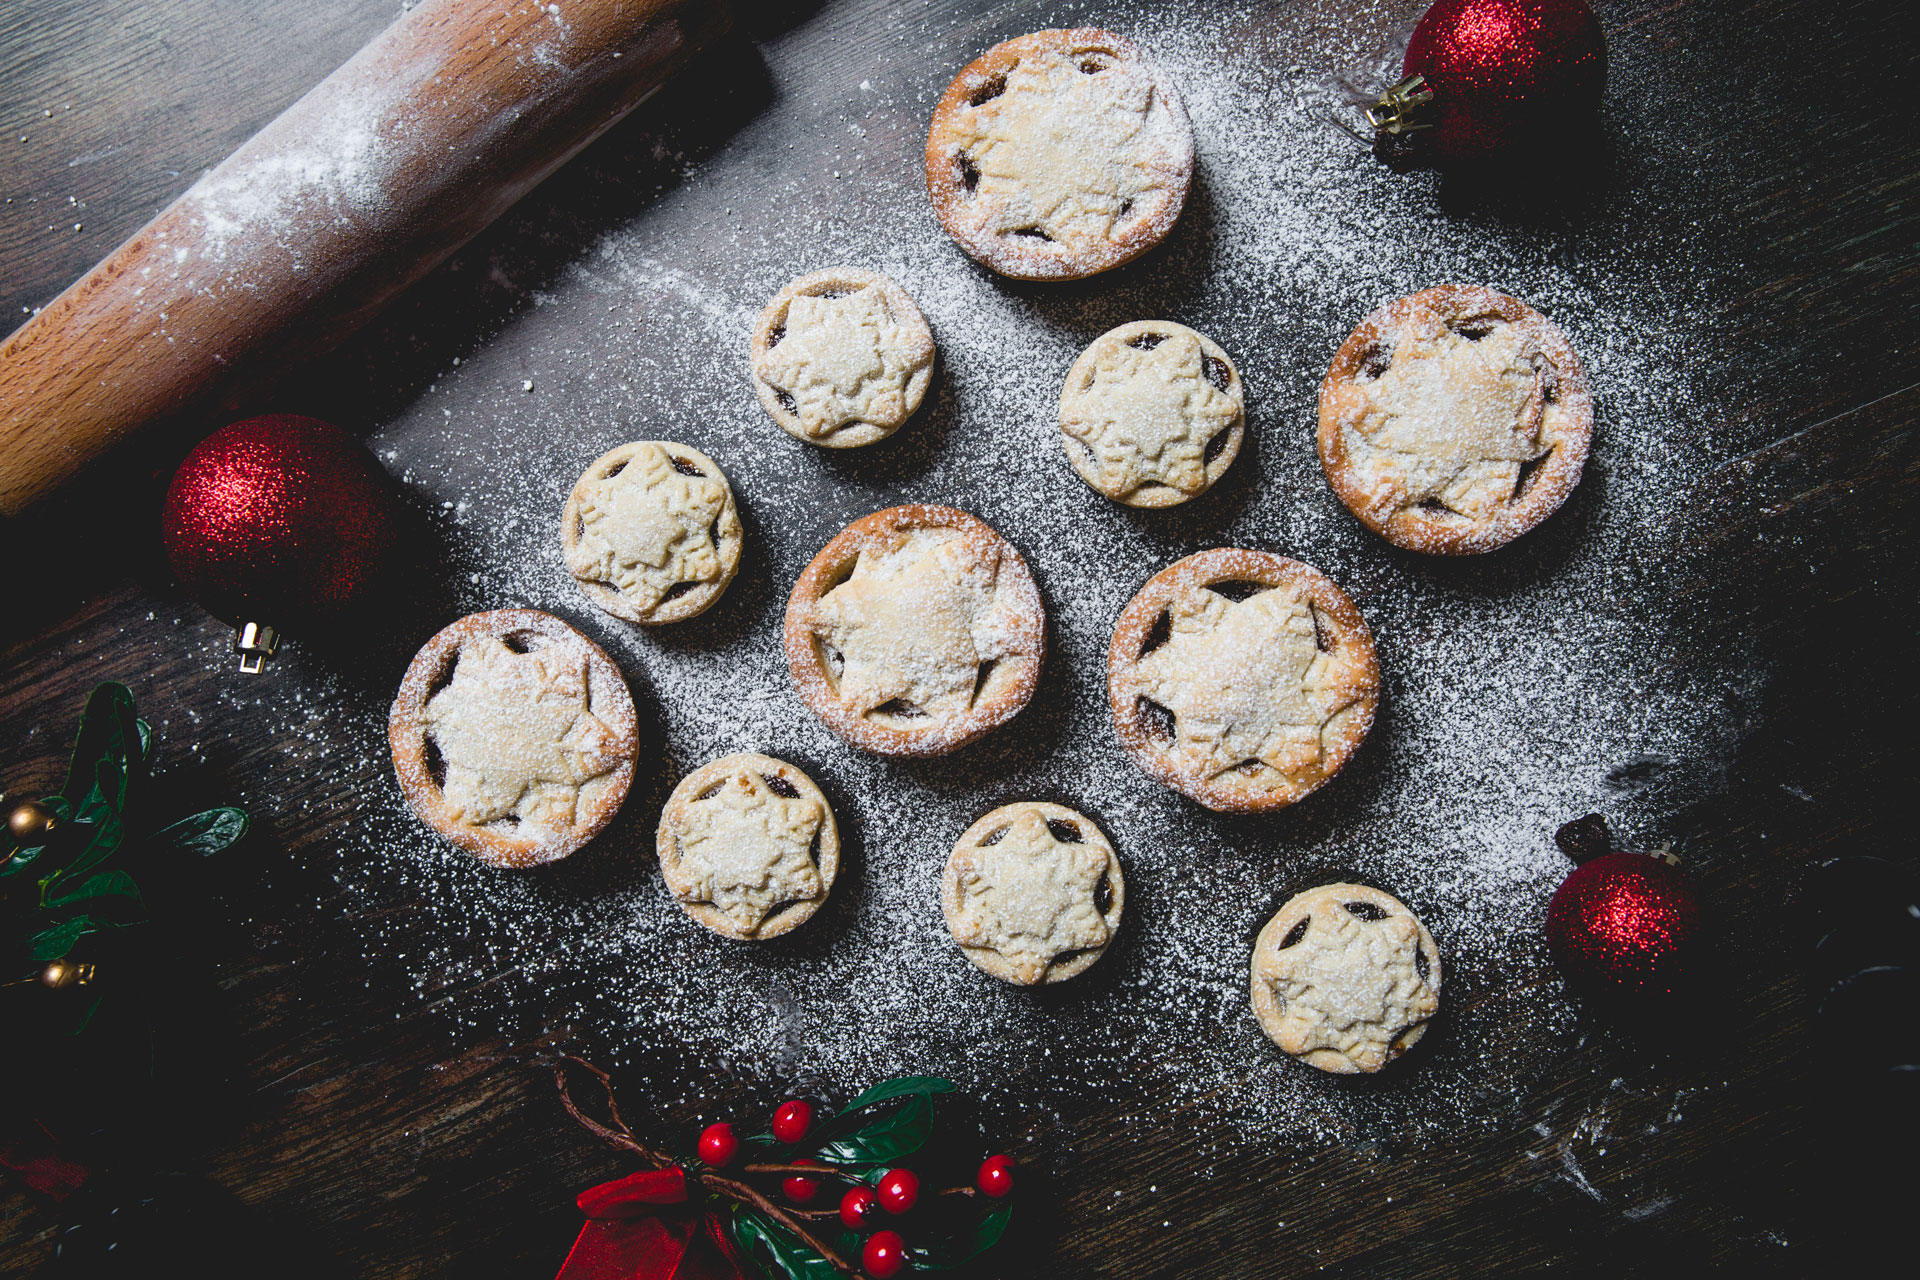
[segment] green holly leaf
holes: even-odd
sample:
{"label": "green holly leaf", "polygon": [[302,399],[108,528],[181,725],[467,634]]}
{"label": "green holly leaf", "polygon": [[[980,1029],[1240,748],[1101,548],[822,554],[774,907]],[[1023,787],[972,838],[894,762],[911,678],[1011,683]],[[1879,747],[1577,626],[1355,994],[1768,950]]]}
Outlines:
{"label": "green holly leaf", "polygon": [[783,1226],[755,1210],[736,1206],[732,1224],[735,1240],[742,1252],[755,1263],[769,1280],[839,1280],[840,1272],[822,1256],[815,1252]]}
{"label": "green holly leaf", "polygon": [[925,1076],[914,1076],[891,1079],[869,1089],[854,1099],[844,1110],[848,1113],[858,1111],[904,1096],[915,1095],[929,1095],[956,1091],[957,1087],[952,1081],[937,1077]]}
{"label": "green holly leaf", "polygon": [[905,1252],[916,1267],[934,1270],[947,1270],[959,1267],[998,1243],[1005,1234],[1011,1219],[1013,1207],[1010,1203],[1003,1203],[983,1216],[969,1236],[959,1240],[929,1245],[909,1243]]}
{"label": "green holly leaf", "polygon": [[[922,1148],[932,1131],[934,1095],[953,1091],[958,1087],[950,1080],[929,1076],[911,1076],[884,1081],[856,1097],[847,1108],[826,1125],[816,1154],[828,1163],[849,1166],[884,1166]],[[870,1113],[889,1104],[904,1104],[881,1115]]]}
{"label": "green holly leaf", "polygon": [[237,808],[223,807],[197,813],[155,833],[153,839],[156,845],[207,857],[220,852],[242,839],[249,829],[249,820],[245,812]]}
{"label": "green holly leaf", "polygon": [[[133,877],[125,870],[114,870],[94,875],[59,893],[49,894],[50,884],[57,881],[43,882],[43,906],[51,908],[64,906],[83,901],[114,897],[129,898],[136,904],[141,904],[141,895]],[[64,875],[59,881],[71,881],[73,877]]]}
{"label": "green holly leaf", "polygon": [[860,1167],[889,1165],[921,1149],[931,1135],[933,1123],[932,1093],[915,1092],[904,1095],[905,1105],[895,1111],[872,1118],[849,1132],[829,1138],[818,1147],[815,1154],[829,1164]]}

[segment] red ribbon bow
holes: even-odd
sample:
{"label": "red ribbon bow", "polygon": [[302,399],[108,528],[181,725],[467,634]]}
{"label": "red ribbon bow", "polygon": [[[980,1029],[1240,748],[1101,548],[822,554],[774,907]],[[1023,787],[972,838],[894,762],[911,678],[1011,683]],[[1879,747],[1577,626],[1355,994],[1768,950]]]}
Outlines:
{"label": "red ribbon bow", "polygon": [[747,1280],[749,1272],[723,1221],[711,1211],[688,1209],[672,1213],[670,1206],[685,1206],[688,1201],[686,1174],[679,1166],[640,1172],[590,1188],[575,1200],[587,1220],[555,1280]]}
{"label": "red ribbon bow", "polygon": [[30,1189],[58,1202],[80,1189],[91,1175],[88,1167],[72,1159],[64,1152],[54,1134],[41,1123],[22,1119],[0,1118],[0,1169],[15,1175]]}

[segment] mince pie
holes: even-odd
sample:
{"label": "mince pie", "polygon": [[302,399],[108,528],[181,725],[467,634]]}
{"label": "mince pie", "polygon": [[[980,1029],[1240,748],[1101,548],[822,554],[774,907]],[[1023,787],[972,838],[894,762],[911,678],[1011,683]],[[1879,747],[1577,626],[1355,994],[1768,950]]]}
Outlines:
{"label": "mince pie", "polygon": [[1362,616],[1340,588],[1317,570],[1285,557],[1251,550],[1215,549],[1185,558],[1149,580],[1119,616],[1110,650],[1108,687],[1121,744],[1145,772],[1211,809],[1260,812],[1290,805],[1323,784],[1347,762],[1369,731],[1378,701],[1380,680],[1371,634]]}
{"label": "mince pie", "polygon": [[396,772],[415,814],[449,841],[496,867],[523,867],[562,859],[599,832],[615,815],[629,790],[639,744],[634,700],[619,670],[599,647],[558,618],[535,610],[513,609],[472,614],[444,628],[423,646],[409,665],[390,711],[389,736]]}
{"label": "mince pie", "polygon": [[1244,392],[1239,375],[1224,351],[1197,331],[1170,322],[1144,321],[1119,326],[1094,341],[1070,368],[1062,395],[1059,419],[1069,460],[1088,485],[1105,496],[1134,507],[1155,508],[1178,504],[1203,493],[1226,472],[1239,452],[1245,428]]}
{"label": "mince pie", "polygon": [[950,933],[973,963],[995,977],[1020,986],[1059,982],[1080,974],[1103,955],[1119,926],[1124,902],[1124,879],[1112,846],[1095,824],[1071,808],[1043,802],[1016,802],[987,813],[959,839],[946,865],[942,880],[942,907]]}
{"label": "mince pie", "polygon": [[1085,277],[1129,262],[1161,242],[1173,228],[1187,197],[1193,168],[1193,138],[1186,111],[1170,78],[1126,39],[1101,29],[1039,31],[996,45],[961,71],[936,106],[925,151],[927,187],[940,223],[968,254],[999,274],[1023,279],[1064,280]]}
{"label": "mince pie", "polygon": [[589,466],[572,491],[563,513],[561,534],[566,567],[595,605],[619,618],[644,625],[659,625],[689,619],[710,607],[731,583],[740,563],[744,536],[730,485],[720,467],[702,452],[671,442],[649,441],[624,444],[606,453]]}
{"label": "mince pie", "polygon": [[1435,554],[1468,554],[1492,550],[1520,536],[1551,515],[1579,484],[1594,422],[1591,398],[1582,364],[1559,328],[1527,304],[1484,287],[1446,285],[1399,299],[1371,313],[1337,351],[1319,396],[1318,452],[1329,482],[1340,499],[1363,523],[1400,548]]}
{"label": "mince pie", "polygon": [[921,312],[899,286],[881,273],[842,268],[817,272],[791,282],[765,307],[753,334],[751,367],[756,390],[766,411],[784,429],[801,440],[828,448],[857,448],[889,437],[920,407],[931,381],[935,357],[934,339]]}
{"label": "mince pie", "polygon": [[764,939],[784,934],[805,921],[824,903],[838,870],[840,845],[836,822],[826,798],[806,774],[793,765],[761,755],[740,752],[708,763],[684,777],[671,794],[658,826],[657,848],[662,874],[672,894],[690,916],[713,931],[734,939]]}
{"label": "mince pie", "polygon": [[785,649],[791,673],[803,701],[834,731],[855,747],[890,755],[937,755],[956,749],[1016,715],[1032,697],[1044,650],[1044,612],[1037,586],[1020,553],[981,520],[950,508],[915,503],[878,512],[850,524],[817,555],[793,587],[785,619]]}
{"label": "mince pie", "polygon": [[1288,1053],[1324,1071],[1345,1074],[1377,1072],[1420,1040],[1438,1009],[1442,972],[1437,946],[1425,926],[1400,902],[1384,892],[1356,884],[1331,884],[1309,890],[1290,899],[1262,928],[1253,950],[1250,981],[1253,1010],[1265,1033]]}

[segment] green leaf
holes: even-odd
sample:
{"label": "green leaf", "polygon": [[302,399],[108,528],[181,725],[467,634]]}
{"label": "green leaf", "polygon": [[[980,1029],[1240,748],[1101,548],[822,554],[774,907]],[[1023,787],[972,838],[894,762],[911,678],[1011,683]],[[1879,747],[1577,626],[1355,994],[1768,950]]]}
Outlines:
{"label": "green leaf", "polygon": [[64,957],[84,934],[94,931],[96,924],[89,915],[80,915],[37,933],[28,941],[33,963],[42,964]]}
{"label": "green leaf", "polygon": [[27,869],[41,856],[45,846],[36,846],[29,848],[21,848],[3,863],[0,863],[0,879],[17,874]]}
{"label": "green leaf", "polygon": [[[954,1091],[958,1086],[942,1077],[914,1076],[887,1080],[860,1094],[824,1128],[818,1154],[829,1163],[848,1165],[883,1165],[920,1149],[930,1135],[933,1118],[932,1100],[935,1095]],[[863,1113],[890,1104],[905,1104],[892,1113],[878,1116]]]}
{"label": "green leaf", "polygon": [[906,1105],[894,1112],[874,1118],[850,1132],[823,1142],[814,1154],[829,1164],[856,1166],[874,1166],[890,1164],[919,1150],[930,1136],[933,1124],[932,1093],[915,1092],[905,1095]]}
{"label": "green leaf", "polygon": [[67,1034],[71,1036],[77,1036],[84,1032],[90,1024],[99,1008],[105,993],[94,997],[73,1026],[68,1029]]}
{"label": "green leaf", "polygon": [[993,1246],[1004,1236],[1011,1219],[1013,1208],[1011,1203],[1003,1203],[983,1216],[970,1236],[965,1239],[928,1246],[910,1243],[905,1251],[916,1266],[927,1269],[944,1270],[959,1267]]}
{"label": "green leaf", "polygon": [[109,897],[124,897],[132,899],[137,903],[141,900],[140,892],[131,874],[123,870],[113,870],[88,877],[74,887],[63,892],[43,898],[43,907],[59,907],[86,900]]}
{"label": "green leaf", "polygon": [[732,1223],[735,1240],[744,1254],[754,1261],[770,1280],[839,1280],[840,1272],[822,1256],[811,1249],[782,1225],[752,1209],[737,1206]]}
{"label": "green leaf", "polygon": [[150,759],[153,734],[152,728],[145,720],[136,718],[135,723],[139,760],[144,763]]}
{"label": "green leaf", "polygon": [[100,799],[118,813],[124,806],[133,766],[144,758],[141,732],[134,711],[132,695],[125,685],[109,682],[97,686],[89,696],[82,717],[67,778],[60,795],[84,816],[91,793],[98,787]]}
{"label": "green leaf", "polygon": [[157,845],[206,856],[221,852],[243,838],[249,829],[249,819],[244,811],[234,807],[223,807],[197,813],[156,832],[153,838]]}
{"label": "green leaf", "polygon": [[125,826],[118,812],[103,811],[97,823],[93,824],[91,835],[80,853],[65,867],[56,872],[53,878],[78,878],[105,861],[120,849],[125,837]]}
{"label": "green leaf", "polygon": [[933,1076],[912,1076],[888,1080],[867,1090],[849,1103],[842,1114],[854,1112],[909,1095],[929,1095],[956,1091],[957,1087],[952,1081]]}

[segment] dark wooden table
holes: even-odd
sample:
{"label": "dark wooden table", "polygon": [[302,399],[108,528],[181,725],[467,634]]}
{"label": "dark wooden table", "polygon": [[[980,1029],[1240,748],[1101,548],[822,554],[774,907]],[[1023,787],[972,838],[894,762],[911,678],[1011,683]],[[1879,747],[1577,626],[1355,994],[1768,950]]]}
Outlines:
{"label": "dark wooden table", "polygon": [[[1627,1],[1597,5],[1614,51],[1609,163],[1586,196],[1517,205],[1406,178],[1406,195],[1492,237],[1578,235],[1610,186],[1682,192],[1642,230],[1682,280],[1695,259],[1719,273],[1705,311],[1674,317],[1714,358],[1691,375],[1690,414],[1713,456],[1633,547],[1665,603],[1645,635],[1645,662],[1713,670],[1716,651],[1746,654],[1711,725],[1714,779],[1659,809],[1649,833],[1678,839],[1718,918],[1722,967],[1712,1019],[1656,1043],[1603,1019],[1583,1020],[1508,1109],[1447,1133],[1377,1124],[1349,1141],[1194,1142],[1183,1108],[1094,1093],[1009,1099],[987,1120],[1036,1170],[1021,1233],[999,1260],[1006,1275],[1465,1275],[1831,1274],[1911,1213],[1911,1098],[1852,1070],[1861,1044],[1920,1013],[1896,1008],[1860,1024],[1819,1024],[1814,944],[1835,917],[1806,891],[1812,867],[1846,853],[1912,860],[1916,632],[1915,411],[1920,404],[1920,149],[1905,114],[1917,88],[1910,16],[1881,3]],[[98,679],[126,680],[161,733],[168,804],[247,795],[261,827],[240,858],[176,898],[169,923],[182,939],[168,983],[191,995],[165,1043],[175,1068],[139,1139],[144,1165],[222,1189],[227,1239],[200,1241],[193,1262],[218,1275],[264,1247],[277,1271],[324,1276],[539,1275],[555,1267],[577,1222],[571,1194],[621,1166],[563,1121],[537,1059],[563,1045],[604,1049],[591,1026],[524,1001],[475,1024],[453,1015],[485,979],[438,986],[390,948],[369,968],[366,915],[385,912],[401,930],[418,903],[350,895],[329,867],[369,815],[373,771],[327,767],[331,718],[310,677],[327,651],[292,652],[278,678],[244,684],[222,655],[223,629],[179,596],[151,547],[157,492],[187,442],[170,437],[129,453],[12,538],[0,675],[0,777],[11,791],[53,784],[80,699]],[[814,3],[743,3],[743,36],[602,141],[281,401],[374,431],[421,399],[451,354],[485,348],[610,227],[630,225],[711,157],[840,126],[831,103],[882,64],[929,102],[966,49],[1083,12],[1122,30],[1143,10],[1211,22],[1206,5],[1044,5],[953,0],[950,20],[872,0]],[[0,18],[0,315],[41,304],[392,19],[393,0],[5,1]],[[1285,58],[1286,33],[1359,52],[1419,6],[1372,19],[1329,5],[1232,7],[1259,56]],[[778,1096],[765,1070],[712,1062],[687,1066],[709,1098],[652,1098],[664,1129]],[[7,1188],[0,1191],[0,1273],[32,1274],[51,1257],[60,1216]],[[368,704],[431,625],[432,603],[398,614],[368,676]],[[1578,513],[1537,535],[1545,562],[1584,536]],[[901,71],[907,19],[926,27],[932,62]],[[397,467],[450,461],[401,432]],[[734,587],[765,613],[785,582]],[[1365,588],[1371,547],[1341,541]],[[1539,962],[1498,983],[1548,982]],[[1182,525],[1179,546],[1207,545],[1203,529]],[[1302,819],[1324,828],[1339,812],[1323,804]],[[802,184],[793,207],[832,203]]]}

